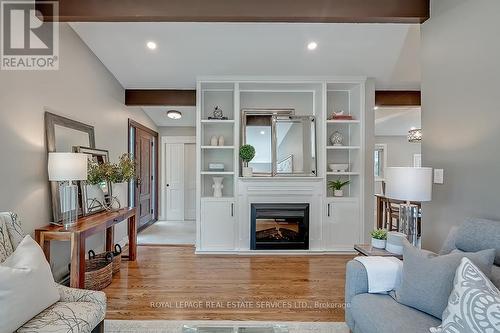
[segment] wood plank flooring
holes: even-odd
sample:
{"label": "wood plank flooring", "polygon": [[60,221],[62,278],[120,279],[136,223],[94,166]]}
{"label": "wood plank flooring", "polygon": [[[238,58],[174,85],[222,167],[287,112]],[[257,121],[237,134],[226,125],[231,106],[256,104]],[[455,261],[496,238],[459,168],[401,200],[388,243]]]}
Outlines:
{"label": "wood plank flooring", "polygon": [[222,256],[194,255],[194,247],[139,246],[137,262],[122,261],[122,270],[114,277],[113,282],[105,291],[108,298],[107,319],[164,320],[216,320],[301,321],[344,321],[344,299],[345,265],[353,256],[349,255],[287,256]]}

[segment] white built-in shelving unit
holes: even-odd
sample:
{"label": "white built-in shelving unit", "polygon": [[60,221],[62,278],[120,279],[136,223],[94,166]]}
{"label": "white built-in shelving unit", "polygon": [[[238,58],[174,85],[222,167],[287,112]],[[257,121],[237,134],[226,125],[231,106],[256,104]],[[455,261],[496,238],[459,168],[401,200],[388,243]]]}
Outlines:
{"label": "white built-in shelving unit", "polygon": [[[311,251],[353,251],[352,245],[363,240],[363,225],[364,175],[365,87],[366,78],[276,77],[208,77],[197,80],[197,253],[249,251],[249,207],[251,203],[272,200],[282,202],[308,202],[312,205],[310,237]],[[317,177],[293,177],[241,178],[239,158],[241,111],[245,108],[293,108],[296,115],[316,116],[316,145]],[[350,180],[350,184],[345,190],[345,196],[337,199],[328,188],[328,182],[335,179]],[[213,177],[223,177],[223,198],[213,198]],[[343,146],[332,146],[329,138],[335,130],[344,135]],[[228,120],[209,120],[215,106],[220,106]],[[353,120],[330,120],[330,115],[341,110],[353,116]],[[346,172],[334,172],[327,167],[333,163],[350,164]],[[224,136],[224,146],[211,146],[211,136]],[[224,171],[209,171],[208,163],[224,163]]]}

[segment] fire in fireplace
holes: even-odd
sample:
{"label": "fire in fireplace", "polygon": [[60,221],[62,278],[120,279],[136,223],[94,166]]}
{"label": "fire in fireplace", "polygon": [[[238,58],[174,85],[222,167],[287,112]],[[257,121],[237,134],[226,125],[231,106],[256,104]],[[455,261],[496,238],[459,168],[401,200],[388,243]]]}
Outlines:
{"label": "fire in fireplace", "polygon": [[251,204],[251,250],[258,250],[287,249],[301,249],[305,250],[309,249],[309,204],[303,203],[296,204],[284,203],[277,203],[273,204]]}

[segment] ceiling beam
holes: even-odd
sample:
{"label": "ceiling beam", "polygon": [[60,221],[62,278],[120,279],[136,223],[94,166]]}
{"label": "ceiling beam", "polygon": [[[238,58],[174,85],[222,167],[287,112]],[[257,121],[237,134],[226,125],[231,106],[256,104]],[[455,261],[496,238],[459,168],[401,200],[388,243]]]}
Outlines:
{"label": "ceiling beam", "polygon": [[125,104],[128,106],[196,106],[196,90],[170,90],[160,89],[156,90],[146,89],[127,89],[125,92]]}
{"label": "ceiling beam", "polygon": [[379,107],[393,107],[416,106],[421,106],[421,91],[375,91],[375,105]]}
{"label": "ceiling beam", "polygon": [[[196,106],[196,90],[164,89],[127,89],[125,92],[125,104],[128,106]],[[399,91],[387,90],[385,91],[375,91],[375,105],[381,107],[421,106],[421,91]]]}
{"label": "ceiling beam", "polygon": [[[422,23],[430,17],[430,0],[104,0],[59,0],[59,21],[64,22],[244,22],[341,23]],[[51,22],[54,18],[47,14],[43,19]],[[43,7],[39,7],[44,15]]]}

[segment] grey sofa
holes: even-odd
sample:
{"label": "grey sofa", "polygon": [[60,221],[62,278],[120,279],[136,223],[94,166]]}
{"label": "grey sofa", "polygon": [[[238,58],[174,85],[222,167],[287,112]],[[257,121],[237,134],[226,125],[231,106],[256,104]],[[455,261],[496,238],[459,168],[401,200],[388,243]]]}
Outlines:
{"label": "grey sofa", "polygon": [[[413,308],[398,303],[390,295],[368,294],[367,272],[360,262],[353,260],[347,263],[345,292],[346,310],[346,322],[353,333],[416,333],[429,332],[429,328],[440,324],[441,320]],[[491,279],[496,286],[500,288],[500,222],[487,220],[473,219],[465,222],[462,226],[452,228],[439,254],[446,254],[455,249],[471,252],[493,248],[497,248],[495,263],[493,267]]]}
{"label": "grey sofa", "polygon": [[[16,332],[19,333],[43,333],[47,332],[56,333],[91,333],[104,332],[104,318],[106,311],[106,295],[102,292],[69,288],[61,285],[57,285],[60,296],[60,300],[43,311],[20,327]],[[8,212],[0,213],[0,263],[14,251],[25,235],[17,218],[16,214]],[[0,322],[0,331],[2,331],[1,326]]]}

